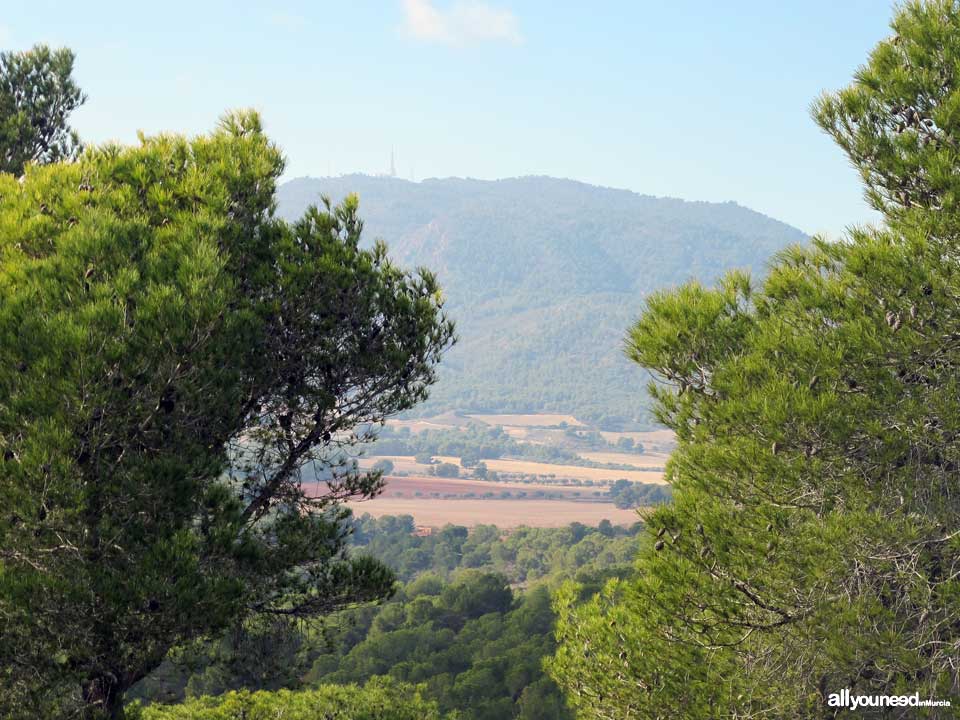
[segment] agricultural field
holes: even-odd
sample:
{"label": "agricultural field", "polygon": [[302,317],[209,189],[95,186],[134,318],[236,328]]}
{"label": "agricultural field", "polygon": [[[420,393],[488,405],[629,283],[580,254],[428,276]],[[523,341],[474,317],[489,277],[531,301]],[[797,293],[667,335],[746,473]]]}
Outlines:
{"label": "agricultural field", "polygon": [[578,455],[582,458],[593,462],[606,464],[627,465],[638,468],[663,467],[670,455],[661,453],[651,452],[643,454],[599,451],[578,451]]}
{"label": "agricultural field", "polygon": [[669,430],[657,430],[653,431],[621,432],[599,431],[599,434],[607,441],[614,444],[622,438],[628,438],[634,441],[643,443],[645,447],[653,449],[671,449],[674,447],[676,440],[674,433]]}
{"label": "agricultural field", "polygon": [[568,426],[585,427],[584,424],[571,415],[555,414],[472,414],[468,417],[492,426],[537,427],[560,427],[564,424]]}
{"label": "agricultural field", "polygon": [[[662,471],[642,470],[627,470],[587,467],[522,460],[506,459],[487,459],[483,461],[487,468],[500,474],[521,475],[532,475],[553,480],[565,480],[582,483],[588,481],[593,485],[605,485],[621,479],[644,483],[664,483]],[[404,473],[410,475],[427,477],[431,466],[419,463],[411,456],[391,456],[370,456],[359,459],[360,468],[368,468],[381,459],[390,460],[394,465],[394,473]],[[438,462],[460,465],[460,458],[453,456],[434,456]],[[507,483],[500,482],[482,482],[487,486],[501,487]],[[544,487],[557,488],[552,484],[545,484]],[[651,459],[649,464],[657,466]],[[634,456],[641,459],[647,456]]]}
{"label": "agricultural field", "polygon": [[504,492],[516,496],[521,493],[531,496],[537,493],[549,493],[553,496],[559,495],[573,501],[610,502],[603,498],[606,491],[600,486],[568,485],[564,486],[541,483],[495,482],[473,479],[430,477],[398,477],[392,476],[388,478],[382,497],[422,496],[428,498],[456,496],[463,498],[487,495],[501,496]]}
{"label": "agricultural field", "polygon": [[430,466],[426,464],[419,463],[411,456],[383,455],[372,455],[359,458],[358,463],[361,468],[368,469],[376,462],[380,460],[388,460],[394,464],[394,473],[402,473],[412,475],[427,476]]}
{"label": "agricultural field", "polygon": [[462,416],[452,412],[448,412],[440,415],[433,416],[429,418],[409,419],[391,419],[387,421],[387,425],[396,428],[408,428],[411,432],[416,433],[428,430],[444,430],[454,428],[461,428],[467,426],[471,420],[466,416]]}
{"label": "agricultural field", "polygon": [[[670,432],[602,433],[567,414],[462,414],[451,412],[431,417],[389,420],[381,438],[357,462],[365,470],[382,459],[390,462],[385,489],[376,499],[362,503],[363,511],[377,516],[410,512],[421,525],[440,525],[450,522],[468,525],[488,523],[515,525],[559,526],[572,521],[595,523],[605,518],[615,523],[634,523],[637,511],[615,507],[611,489],[618,479],[644,485],[664,485],[662,469],[675,442]],[[441,464],[456,465],[460,477],[443,477],[436,475]],[[642,443],[644,452],[631,452],[624,448],[623,437]],[[486,474],[476,469],[481,461]]]}
{"label": "agricultural field", "polygon": [[[625,470],[585,467],[523,460],[503,459],[483,460],[488,469],[499,473],[522,474],[542,476],[553,476],[558,479],[568,479],[578,481],[590,481],[594,483],[614,482],[619,479],[626,479],[633,482],[652,483],[663,483],[663,473],[659,471]],[[436,456],[439,461],[459,464],[459,458],[444,456]]]}
{"label": "agricultural field", "polygon": [[605,518],[615,525],[629,526],[641,520],[636,510],[619,509],[611,504],[552,500],[451,499],[433,499],[402,497],[379,497],[372,500],[349,503],[350,507],[357,516],[367,513],[375,517],[390,515],[411,515],[417,525],[435,527],[452,524],[470,527],[485,524],[494,524],[501,528],[530,527],[562,527],[576,521],[594,527]]}

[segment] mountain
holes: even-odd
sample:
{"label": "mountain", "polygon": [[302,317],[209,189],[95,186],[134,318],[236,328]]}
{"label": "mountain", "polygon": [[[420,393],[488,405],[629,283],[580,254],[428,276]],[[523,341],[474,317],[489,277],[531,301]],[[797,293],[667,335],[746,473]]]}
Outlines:
{"label": "mountain", "polygon": [[350,192],[358,193],[367,239],[384,238],[398,264],[427,267],[438,273],[461,339],[443,362],[441,377],[423,411],[532,412],[568,412],[606,427],[650,425],[645,393],[646,375],[622,356],[622,337],[651,291],[696,278],[709,284],[728,268],[747,268],[761,275],[770,256],[785,246],[808,240],[802,231],[733,203],[692,202],[651,196],[546,177],[528,177],[491,181],[449,178],[411,182],[395,178],[351,175],[332,178],[299,178],[283,184],[278,191],[279,214],[292,220],[325,195],[337,202]]}

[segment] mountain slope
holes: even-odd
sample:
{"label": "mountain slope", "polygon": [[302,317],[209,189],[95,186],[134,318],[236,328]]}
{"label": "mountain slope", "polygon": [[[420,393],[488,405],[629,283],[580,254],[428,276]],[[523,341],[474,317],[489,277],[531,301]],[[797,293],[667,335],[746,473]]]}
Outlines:
{"label": "mountain slope", "polygon": [[712,283],[726,268],[746,268],[761,275],[770,256],[786,245],[807,240],[801,231],[733,203],[718,204],[658,198],[552,178],[531,177],[494,181],[447,179],[414,183],[394,178],[355,175],[321,179],[301,178],[285,183],[279,190],[279,212],[292,219],[325,194],[335,201],[357,191],[367,238],[383,237],[399,264],[428,266],[438,274],[448,299],[448,309],[457,320],[461,341],[445,360],[439,381],[425,410],[449,409],[510,412],[569,412],[605,425],[648,424],[643,373],[621,355],[621,340],[629,323],[641,310],[644,297],[657,288],[673,286],[692,278]]}

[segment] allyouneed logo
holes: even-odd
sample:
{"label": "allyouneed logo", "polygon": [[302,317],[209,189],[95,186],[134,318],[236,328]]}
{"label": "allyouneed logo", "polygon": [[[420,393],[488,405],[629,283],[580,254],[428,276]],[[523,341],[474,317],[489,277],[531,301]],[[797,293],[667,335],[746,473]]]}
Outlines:
{"label": "allyouneed logo", "polygon": [[921,700],[918,692],[911,695],[851,695],[850,689],[844,689],[837,693],[829,694],[827,705],[831,707],[847,708],[854,710],[861,708],[890,707],[950,707],[950,700]]}

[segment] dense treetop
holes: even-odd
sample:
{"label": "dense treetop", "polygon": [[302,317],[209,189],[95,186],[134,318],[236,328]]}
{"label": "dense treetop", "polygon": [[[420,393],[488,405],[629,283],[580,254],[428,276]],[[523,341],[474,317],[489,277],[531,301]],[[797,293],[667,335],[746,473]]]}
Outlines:
{"label": "dense treetop", "polygon": [[954,700],[954,707],[876,711],[875,717],[957,717],[960,594],[960,508],[955,479],[960,462],[960,329],[956,179],[956,69],[960,64],[960,15],[955,2],[937,0],[903,5],[893,24],[896,36],[880,44],[851,87],[819,103],[816,116],[863,168],[869,196],[886,215],[887,229],[857,229],[841,242],[821,240],[778,253],[764,282],[729,273],[712,290],[697,282],[653,295],[627,338],[631,357],[659,378],[650,388],[658,418],[677,433],[678,446],[667,467],[675,503],[652,512],[633,580],[615,581],[586,606],[577,606],[574,585],[559,598],[561,647],[550,668],[584,718],[834,717],[829,695],[848,689],[855,695],[907,695]]}
{"label": "dense treetop", "polygon": [[[543,660],[555,651],[551,590],[565,578],[576,578],[586,593],[598,590],[609,576],[627,574],[640,525],[629,530],[602,523],[597,528],[576,524],[561,528],[521,528],[508,532],[492,526],[466,527],[447,526],[428,536],[415,535],[412,516],[374,518],[363,516],[353,521],[355,551],[371,554],[396,568],[403,585],[389,602],[341,611],[326,619],[324,627],[295,628],[283,623],[256,621],[200,647],[198,654],[171,659],[134,689],[134,695],[158,710],[147,717],[204,719],[199,702],[175,706],[164,716],[157,705],[236,690],[328,690],[335,685],[364,684],[381,677],[422,686],[424,699],[434,702],[447,720],[559,720],[572,717],[558,687],[543,673]],[[276,698],[270,708],[285,708]],[[293,708],[294,696],[284,695]],[[393,694],[403,704],[402,692]]]}
{"label": "dense treetop", "polygon": [[440,716],[436,703],[424,699],[418,688],[378,678],[361,687],[356,685],[324,686],[317,689],[297,692],[282,691],[274,693],[266,692],[232,691],[217,697],[203,697],[175,706],[151,706],[142,711],[141,720],[275,720],[280,717],[286,720],[382,720],[388,717],[392,720],[439,720]]}
{"label": "dense treetop", "polygon": [[[0,656],[18,658],[17,664],[0,666],[0,708],[11,714],[121,713],[122,693],[157,666],[171,648],[257,613],[310,616],[390,593],[394,575],[379,563],[347,556],[340,499],[373,496],[381,486],[380,473],[362,473],[339,460],[339,448],[361,442],[354,429],[369,427],[425,398],[435,364],[452,339],[452,325],[442,313],[439,288],[430,272],[409,273],[390,263],[383,243],[361,248],[356,198],[307,213],[294,225],[274,217],[274,189],[284,163],[252,112],[228,115],[213,134],[191,139],[173,135],[142,139],[140,146],[91,148],[74,163],[29,164],[22,179],[0,172],[0,500]],[[306,463],[325,470],[330,493],[307,499],[299,483]]]}
{"label": "dense treetop", "polygon": [[28,162],[46,163],[74,157],[80,147],[78,135],[67,125],[70,114],[85,102],[85,97],[72,77],[74,54],[66,48],[52,50],[43,44],[25,52],[0,52],[0,171],[20,175]]}

